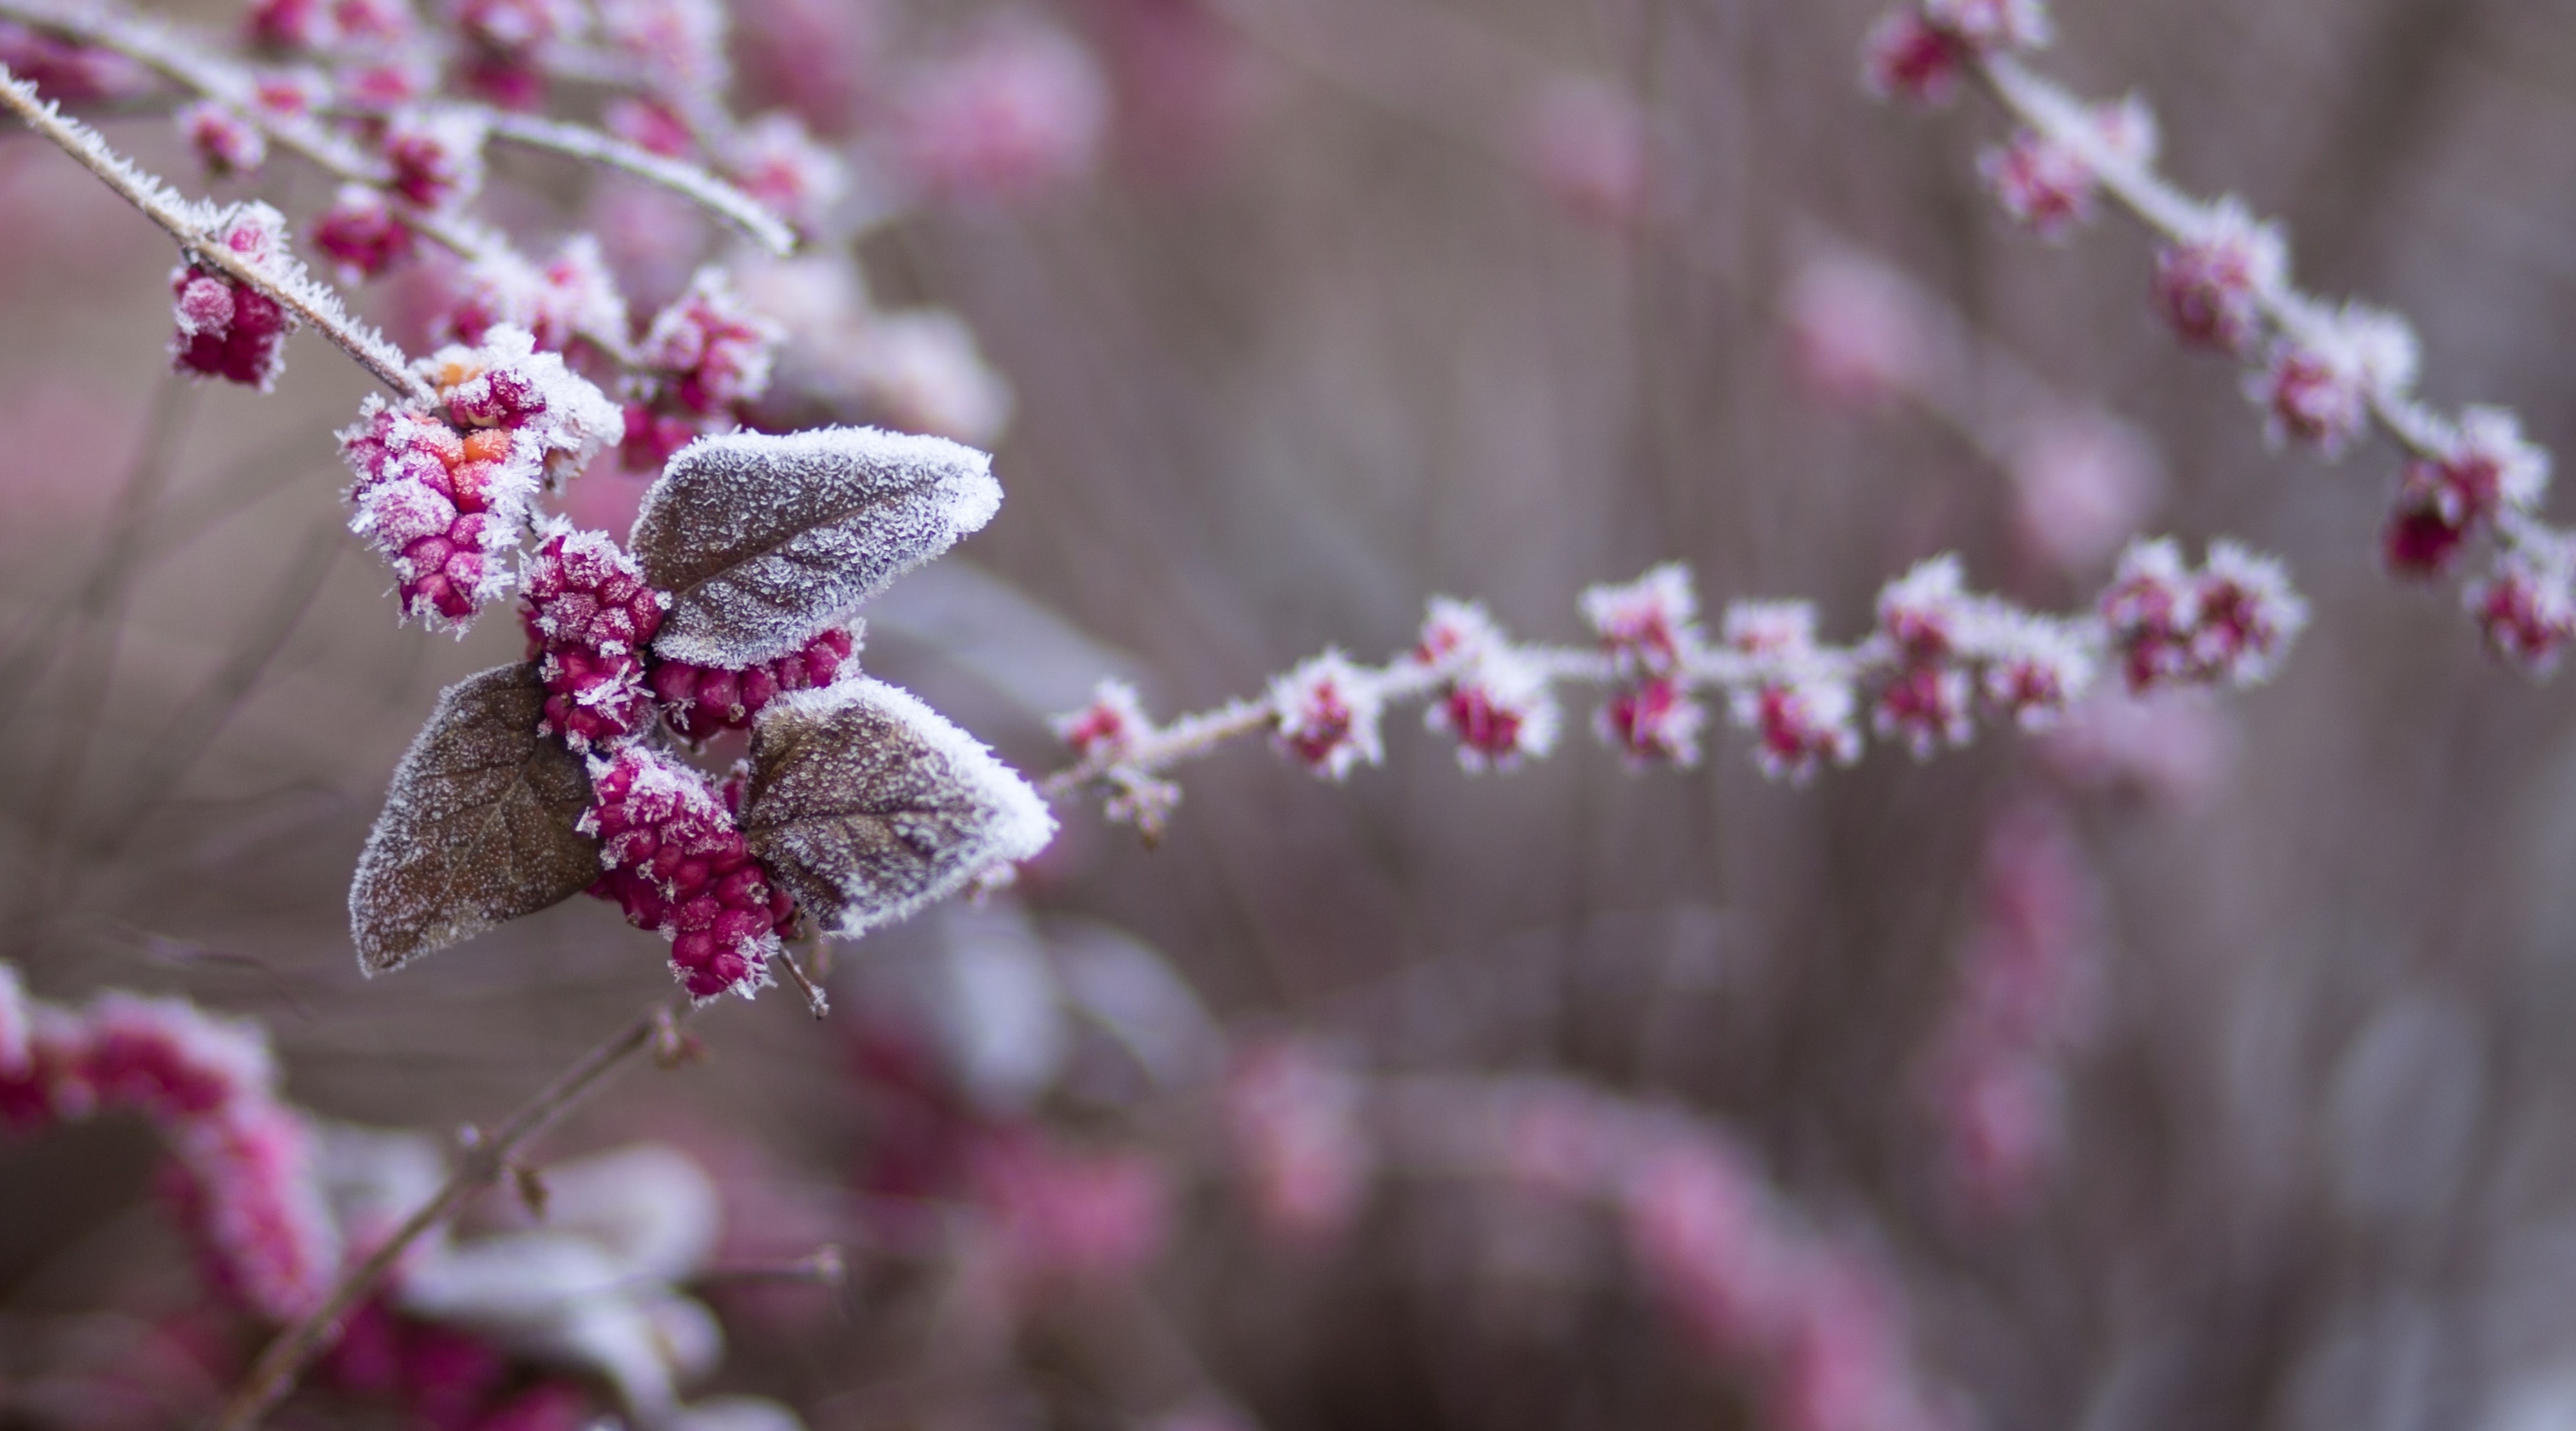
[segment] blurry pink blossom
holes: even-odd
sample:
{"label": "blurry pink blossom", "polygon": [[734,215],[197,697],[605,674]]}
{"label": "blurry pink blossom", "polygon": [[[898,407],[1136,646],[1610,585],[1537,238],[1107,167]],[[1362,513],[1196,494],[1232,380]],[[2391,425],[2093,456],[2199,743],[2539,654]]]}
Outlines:
{"label": "blurry pink blossom", "polygon": [[1109,108],[1107,87],[1091,54],[1060,30],[1031,16],[1016,14],[979,25],[950,52],[923,62],[901,79],[890,140],[894,165],[913,185],[936,199],[1000,204],[1034,198],[1086,175],[1096,162]]}
{"label": "blurry pink blossom", "polygon": [[1352,1074],[1332,1057],[1308,1043],[1278,1038],[1243,1048],[1235,1055],[1224,1089],[1224,1112],[1233,1157],[1261,1226],[1274,1236],[1293,1241],[1327,1240],[1343,1232],[1360,1212],[1374,1174],[1375,1154],[1361,1119],[1362,1088]]}
{"label": "blurry pink blossom", "polygon": [[2011,444],[2008,471],[2015,489],[2015,533],[2054,568],[2072,575],[2098,568],[2141,525],[2163,494],[2165,476],[2153,444],[2126,424],[2090,408],[2051,413],[2023,427]]}
{"label": "blurry pink blossom", "polygon": [[1854,403],[1879,402],[1920,390],[1942,347],[1937,324],[1908,283],[1879,264],[1856,258],[1832,256],[1803,263],[1791,282],[1782,308],[1792,341],[1796,371],[1814,391],[1831,400]]}
{"label": "blurry pink blossom", "polygon": [[1590,76],[1555,76],[1523,102],[1516,120],[1515,153],[1546,196],[1576,218],[1614,230],[1628,229],[1644,218],[1649,195],[1650,153],[1645,116],[1626,92]]}

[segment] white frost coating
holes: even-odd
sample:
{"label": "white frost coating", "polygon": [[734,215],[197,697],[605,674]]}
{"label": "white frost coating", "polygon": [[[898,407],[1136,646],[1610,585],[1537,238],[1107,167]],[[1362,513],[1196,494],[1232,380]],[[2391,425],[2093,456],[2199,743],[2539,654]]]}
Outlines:
{"label": "white frost coating", "polygon": [[858,607],[898,577],[989,522],[1003,497],[986,453],[940,438],[844,426],[783,435],[739,433],[699,439],[681,450],[647,494],[629,540],[650,581],[676,598],[654,649],[666,658],[713,666],[742,667],[787,654],[824,630],[846,625]]}
{"label": "white frost coating", "polygon": [[14,965],[0,962],[0,1077],[22,1076],[31,1065],[33,1037],[32,1018],[22,979]]}
{"label": "white frost coating", "polygon": [[992,868],[1033,858],[1050,844],[1058,826],[1043,796],[990,749],[907,691],[865,676],[853,676],[823,688],[785,694],[774,699],[757,718],[761,728],[799,720],[819,722],[853,708],[894,723],[919,742],[947,779],[965,787],[979,808],[980,819],[968,844],[938,853],[944,866],[910,895],[876,906],[813,911],[827,933],[847,938],[908,918],[923,908],[962,890]]}

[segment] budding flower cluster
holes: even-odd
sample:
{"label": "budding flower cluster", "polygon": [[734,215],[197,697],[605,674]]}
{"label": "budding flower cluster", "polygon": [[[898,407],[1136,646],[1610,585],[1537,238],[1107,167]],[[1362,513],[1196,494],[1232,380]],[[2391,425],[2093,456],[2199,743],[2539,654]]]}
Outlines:
{"label": "budding flower cluster", "polygon": [[1989,149],[1980,159],[1979,170],[2009,215],[2047,240],[2058,240],[2093,216],[2099,184],[2095,153],[2138,165],[2152,162],[2158,136],[2152,116],[2141,101],[2133,98],[2093,108],[2081,121],[2091,133],[2077,136],[2024,130],[2002,147]]}
{"label": "budding flower cluster", "polygon": [[1921,0],[1884,16],[1864,40],[1863,81],[1870,92],[1883,99],[1902,99],[1928,106],[1944,103],[1955,94],[1968,63],[1991,52],[2034,48],[2048,43],[2051,28],[2042,0]]}
{"label": "budding flower cluster", "polygon": [[494,328],[508,326],[527,329],[538,351],[561,352],[583,336],[617,350],[628,338],[628,311],[595,237],[576,234],[542,267],[507,250],[486,255],[466,267],[456,290],[435,321],[434,330],[467,345],[483,343]]}
{"label": "budding flower cluster", "polygon": [[2370,421],[2372,402],[2378,397],[2400,393],[2415,380],[2418,348],[2410,326],[2399,316],[2349,303],[2337,311],[2315,313],[2304,336],[2276,338],[2261,370],[2247,375],[2246,394],[2267,413],[2267,435],[2275,444],[2295,440],[2315,445],[2330,457],[2338,455]]}
{"label": "budding flower cluster", "polygon": [[391,188],[405,199],[431,212],[450,211],[460,206],[480,189],[484,173],[485,122],[475,111],[461,107],[445,106],[408,110],[391,118],[381,145],[391,169]]}
{"label": "budding flower cluster", "polygon": [[361,184],[350,184],[340,187],[332,203],[314,219],[310,237],[314,248],[335,262],[344,280],[370,279],[382,276],[413,252],[413,231],[394,212],[383,190]]}
{"label": "budding flower cluster", "polygon": [[2189,570],[2175,541],[2160,539],[2136,543],[2124,554],[2099,607],[2111,644],[2133,692],[2176,683],[2251,685],[2266,679],[2308,618],[2306,603],[2292,591],[2281,564],[2226,541],[2212,542],[2201,570]]}
{"label": "budding flower cluster", "polygon": [[1273,680],[1269,700],[1274,745],[1280,752],[1328,780],[1343,780],[1355,763],[1378,764],[1384,755],[1378,727],[1383,701],[1375,681],[1336,650],[1327,650]]}
{"label": "budding flower cluster", "polygon": [[1542,758],[1553,749],[1562,721],[1544,668],[1512,643],[1480,604],[1435,597],[1413,654],[1416,664],[1439,673],[1441,680],[1425,713],[1427,728],[1456,739],[1459,762],[1469,772],[1513,769],[1524,759]]}
{"label": "budding flower cluster", "polygon": [[[172,349],[175,370],[268,390],[284,368],[284,343],[298,323],[275,297],[212,268],[192,262],[174,270],[171,277],[176,331]],[[249,203],[224,211],[212,229],[212,241],[254,266],[276,270],[282,279],[292,276],[292,263],[285,256],[284,217],[266,204]]]}
{"label": "budding flower cluster", "polygon": [[1678,564],[1665,564],[1626,584],[1596,586],[1583,592],[1579,607],[1611,663],[1614,687],[1595,719],[1595,730],[1633,762],[1693,765],[1699,758],[1698,738],[1706,713],[1685,686],[1684,653],[1699,644],[1697,597],[1687,570]]}
{"label": "budding flower cluster", "polygon": [[767,959],[781,950],[776,930],[793,917],[794,904],[784,892],[773,889],[715,788],[704,775],[663,752],[632,742],[606,758],[592,757],[593,803],[581,818],[580,829],[599,838],[604,872],[590,892],[618,903],[631,924],[670,938],[674,972],[690,996],[701,1001],[732,991],[747,995],[771,982]]}

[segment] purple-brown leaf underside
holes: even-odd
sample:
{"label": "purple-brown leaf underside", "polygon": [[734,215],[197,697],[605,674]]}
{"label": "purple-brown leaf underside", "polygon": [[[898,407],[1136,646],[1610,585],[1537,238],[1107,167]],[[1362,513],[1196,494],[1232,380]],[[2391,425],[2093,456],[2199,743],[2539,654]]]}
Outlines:
{"label": "purple-brown leaf underside", "polygon": [[907,693],[868,678],[853,678],[827,688],[780,697],[761,713],[753,732],[753,771],[740,822],[752,852],[828,932],[852,936],[901,919],[960,888],[990,866],[1032,857],[1051,839],[1055,824],[1041,797],[981,744]]}
{"label": "purple-brown leaf underside", "polygon": [[988,455],[943,439],[860,428],[831,428],[785,435],[739,433],[697,440],[675,455],[646,497],[628,541],[650,583],[673,595],[654,648],[668,659],[739,668],[784,655],[823,631],[845,624],[853,611],[902,573],[938,555],[989,519],[1001,500]]}
{"label": "purple-brown leaf underside", "polygon": [[372,975],[554,904],[587,887],[600,873],[598,843],[574,827],[592,798],[584,762],[559,741],[537,734],[545,692],[533,662],[487,670],[447,688],[394,774],[386,803],[361,855],[350,897],[352,930],[363,972]]}

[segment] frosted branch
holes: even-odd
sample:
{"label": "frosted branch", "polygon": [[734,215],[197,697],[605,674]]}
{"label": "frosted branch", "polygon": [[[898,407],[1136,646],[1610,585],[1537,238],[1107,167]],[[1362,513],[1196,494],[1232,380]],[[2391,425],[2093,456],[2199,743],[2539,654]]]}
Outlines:
{"label": "frosted branch", "polygon": [[1805,602],[1734,602],[1714,640],[1701,631],[1690,576],[1681,566],[1661,566],[1633,583],[1587,590],[1580,605],[1599,642],[1593,649],[1513,642],[1478,605],[1435,598],[1416,646],[1374,667],[1328,651],[1271,680],[1269,693],[1157,724],[1127,686],[1104,682],[1091,705],[1055,721],[1078,760],[1041,783],[1051,797],[1090,788],[1108,796],[1107,813],[1157,839],[1180,795],[1164,773],[1239,738],[1265,732],[1281,754],[1332,780],[1382,758],[1378,722],[1387,708],[1424,703],[1428,727],[1451,736],[1468,770],[1507,769],[1552,751],[1560,725],[1559,687],[1603,687],[1593,729],[1635,765],[1697,763],[1707,695],[1722,697],[1731,720],[1754,735],[1756,759],[1767,775],[1803,782],[1826,764],[1851,765],[1861,754],[1860,718],[1919,757],[1970,741],[1980,714],[2032,729],[2050,724],[2114,666],[2133,689],[2169,684],[2254,684],[2268,677],[2307,618],[2278,563],[2220,541],[2196,571],[2170,540],[2134,544],[2093,611],[2050,617],[1965,589],[1957,557],[1927,560],[1881,590],[1875,629],[1847,646],[1818,643],[1815,610]]}
{"label": "frosted branch", "polygon": [[217,273],[269,297],[305,324],[309,324],[386,386],[405,398],[427,399],[429,387],[409,371],[409,359],[373,329],[361,325],[346,312],[335,292],[314,281],[283,250],[264,255],[239,252],[220,241],[217,210],[187,199],[110,148],[92,128],[61,114],[57,106],[39,96],[34,87],[0,65],[0,104],[67,153],[172,236],[195,266]]}
{"label": "frosted branch", "polygon": [[668,157],[586,127],[534,115],[494,112],[489,119],[491,137],[605,165],[672,191],[737,226],[771,253],[783,256],[793,251],[796,241],[793,231],[764,205],[702,167]]}

